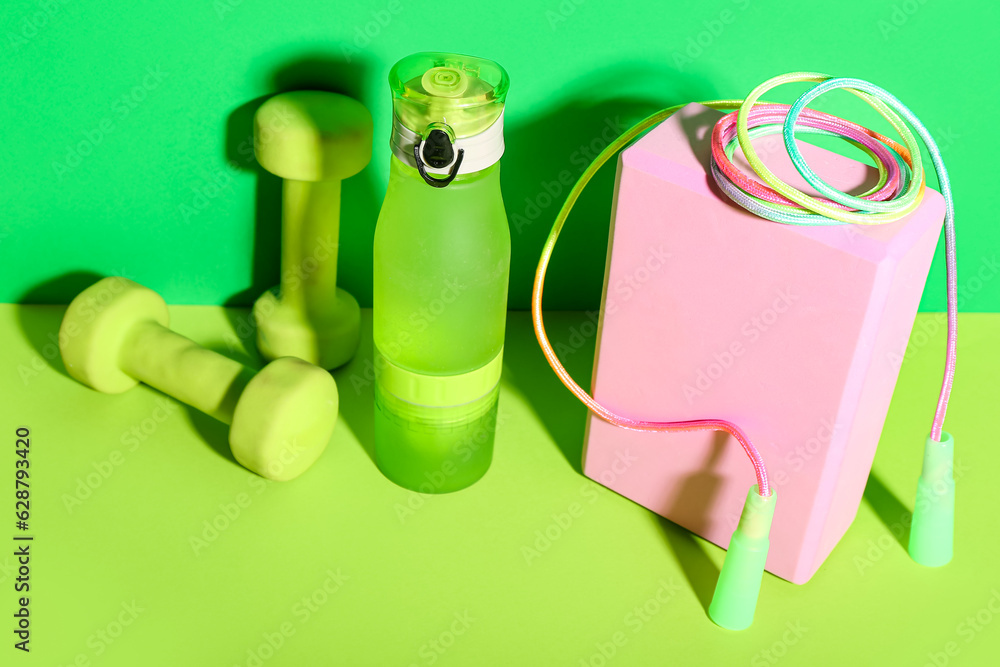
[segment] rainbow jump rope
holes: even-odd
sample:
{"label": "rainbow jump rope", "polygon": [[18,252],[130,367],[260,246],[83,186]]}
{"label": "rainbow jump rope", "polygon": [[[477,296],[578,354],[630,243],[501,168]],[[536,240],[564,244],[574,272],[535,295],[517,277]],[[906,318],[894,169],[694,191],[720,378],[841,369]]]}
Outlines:
{"label": "rainbow jump rope", "polygon": [[[937,144],[919,119],[891,93],[869,82],[853,78],[838,78],[816,73],[795,72],[775,77],[757,86],[742,100],[702,101],[703,106],[731,112],[719,120],[712,134],[711,174],[722,191],[739,206],[759,216],[778,223],[798,225],[883,224],[899,220],[919,207],[925,190],[925,174],[918,144],[907,122],[926,147],[934,167],[946,207],[944,223],[947,284],[947,342],[944,374],[930,433],[925,444],[908,549],[912,560],[927,566],[942,566],[950,561],[953,553],[954,483],[952,472],[954,440],[943,428],[955,372],[957,315],[957,269],[953,203],[950,181]],[[751,488],[725,558],[708,613],[721,627],[740,631],[752,623],[767,554],[776,494],[769,484],[765,463],[745,432],[731,421],[710,418],[684,421],[650,421],[616,414],[595,400],[573,380],[558,359],[548,339],[542,317],[542,297],[546,272],[557,240],[572,207],[594,174],[615,154],[647,130],[666,119],[685,105],[677,105],[658,112],[637,123],[602,151],[578,179],[559,212],[543,248],[535,278],[532,299],[532,314],[535,332],[547,360],[564,385],[595,414],[614,425],[631,430],[676,432],[681,431],[711,430],[728,432],[739,442],[753,466],[757,484]],[[873,158],[880,177],[874,188],[856,197],[828,185],[808,166],[795,143],[796,131],[842,138]],[[871,105],[902,137],[903,145],[869,129],[828,114],[806,108],[817,96],[835,89],[845,89]],[[750,140],[781,131],[786,149],[797,171],[823,198],[814,198],[778,179],[757,156]],[[779,85],[797,82],[816,83],[789,106],[758,101],[763,94]],[[737,145],[762,183],[741,172],[731,161]]]}

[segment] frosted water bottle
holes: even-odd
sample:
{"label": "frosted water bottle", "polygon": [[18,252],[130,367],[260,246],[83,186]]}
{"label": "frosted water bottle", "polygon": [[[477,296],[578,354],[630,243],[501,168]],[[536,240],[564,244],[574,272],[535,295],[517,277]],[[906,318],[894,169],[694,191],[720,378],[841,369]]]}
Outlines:
{"label": "frosted water bottle", "polygon": [[418,53],[399,61],[388,75],[393,97],[392,153],[388,189],[377,224],[374,243],[375,459],[382,473],[401,486],[426,493],[445,493],[468,487],[484,475],[492,459],[502,359],[510,257],[510,236],[500,188],[499,161],[504,149],[502,129],[504,103],[510,80],[501,66],[489,60],[446,53]]}

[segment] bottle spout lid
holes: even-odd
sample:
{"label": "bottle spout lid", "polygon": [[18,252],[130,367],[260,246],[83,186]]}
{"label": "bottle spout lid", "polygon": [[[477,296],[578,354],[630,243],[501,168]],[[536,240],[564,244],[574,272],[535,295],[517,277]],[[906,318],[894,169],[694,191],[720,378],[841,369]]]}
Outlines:
{"label": "bottle spout lid", "polygon": [[500,65],[487,59],[447,53],[426,52],[410,55],[397,62],[390,72],[389,81],[393,96],[393,109],[396,119],[409,129],[421,135],[428,126],[435,123],[444,124],[451,128],[456,140],[479,134],[489,128],[501,115],[509,85],[507,73]]}
{"label": "bottle spout lid", "polygon": [[[409,55],[395,64],[388,75],[393,98],[393,133],[391,143],[394,154],[406,163],[430,174],[447,174],[451,176],[480,170],[498,161],[503,152],[502,118],[509,81],[506,71],[497,63],[486,59],[449,53],[426,52]],[[442,137],[447,137],[450,146],[442,146]],[[428,147],[422,145],[434,136]]]}

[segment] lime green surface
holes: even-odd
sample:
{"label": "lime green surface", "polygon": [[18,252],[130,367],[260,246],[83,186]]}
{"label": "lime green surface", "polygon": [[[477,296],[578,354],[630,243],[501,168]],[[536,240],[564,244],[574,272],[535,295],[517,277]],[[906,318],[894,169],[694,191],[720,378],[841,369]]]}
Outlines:
{"label": "lime green surface", "polygon": [[[74,663],[105,666],[248,665],[268,641],[281,646],[263,665],[498,665],[599,665],[602,651],[615,654],[609,665],[736,665],[924,665],[932,654],[954,666],[993,665],[1000,646],[1000,575],[997,571],[996,483],[1000,454],[988,429],[995,415],[1000,315],[961,315],[960,366],[947,427],[956,439],[957,518],[954,560],[943,568],[920,567],[907,556],[905,529],[938,384],[944,316],[920,315],[858,518],[810,583],[800,587],[765,574],[753,627],[739,634],[716,627],[706,614],[724,552],[582,477],[578,471],[585,413],[545,365],[525,313],[510,313],[494,463],[482,481],[459,493],[425,497],[394,486],[372,464],[371,319],[365,310],[360,355],[334,374],[341,391],[341,417],[327,452],[294,483],[267,483],[230,459],[224,425],[140,387],[117,396],[99,395],[64,375],[53,341],[64,308],[1,306],[0,314],[2,428],[7,444],[0,455],[0,476],[12,487],[16,427],[31,429],[32,654],[15,656],[10,633],[0,649],[3,664],[69,665]],[[176,307],[170,311],[176,330],[242,361],[254,361],[237,335],[247,311]],[[594,342],[578,339],[583,313],[549,314],[546,320],[553,342],[563,342],[567,367],[586,385]],[[14,612],[13,493],[8,493],[0,556],[0,613]]]}
{"label": "lime green surface", "polygon": [[[1000,57],[998,4],[978,1],[844,0],[832,11],[815,11],[788,0],[641,1],[622,3],[570,0],[517,0],[449,5],[436,0],[370,0],[332,4],[327,0],[176,0],[168,3],[126,1],[4,0],[0,60],[6,88],[0,99],[0,177],[5,185],[0,233],[0,303],[21,300],[66,303],[89,282],[88,276],[62,277],[69,272],[125,275],[162,293],[169,303],[230,303],[247,305],[278,281],[277,226],[280,182],[254,165],[251,116],[264,97],[279,91],[317,87],[345,92],[361,100],[374,116],[375,153],[371,166],[344,184],[339,285],[370,307],[374,225],[388,178],[391,101],[386,93],[389,69],[403,56],[427,50],[474,54],[503,64],[512,82],[505,115],[504,191],[514,243],[510,307],[526,309],[539,252],[563,195],[591,158],[636,119],[675,103],[742,96],[770,76],[799,69],[865,78],[887,89],[912,108],[939,141],[955,188],[963,311],[1000,311],[1000,283],[993,255],[1000,239],[992,210],[995,187],[983,114],[1000,102],[997,81],[988,70]],[[546,287],[552,308],[597,308],[601,293],[614,168],[608,168],[581,199],[554,260]],[[866,124],[874,115],[845,92],[822,97],[819,108]],[[924,310],[944,310],[943,252],[938,253],[926,290]],[[777,91],[775,101],[790,102],[802,89],[793,86]]]}
{"label": "lime green surface", "polygon": [[67,374],[95,391],[119,395],[141,382],[230,426],[229,441],[235,459],[251,470],[271,480],[288,481],[306,471],[325,450],[337,419],[338,389],[328,373],[300,359],[289,357],[276,359],[258,372],[233,359],[204,347],[170,328],[168,308],[159,294],[121,277],[105,277],[79,294],[68,307],[59,328],[58,341],[60,357]]}

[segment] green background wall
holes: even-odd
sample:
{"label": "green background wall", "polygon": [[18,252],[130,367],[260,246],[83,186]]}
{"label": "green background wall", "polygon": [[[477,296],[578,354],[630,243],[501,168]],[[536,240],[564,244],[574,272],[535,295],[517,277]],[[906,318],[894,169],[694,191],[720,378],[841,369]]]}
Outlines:
{"label": "green background wall", "polygon": [[[65,302],[98,274],[124,274],[161,292],[169,302],[245,305],[278,279],[278,180],[259,172],[249,152],[250,118],[262,98],[281,90],[316,87],[351,93],[370,107],[376,122],[375,156],[368,169],[345,184],[340,273],[342,285],[368,306],[371,302],[371,247],[377,213],[386,183],[390,111],[385,80],[392,62],[414,51],[439,50],[479,55],[500,61],[511,75],[503,185],[512,232],[511,308],[527,307],[536,258],[562,196],[549,196],[564,169],[576,175],[610,136],[652,110],[679,102],[743,95],[766,77],[796,69],[867,78],[893,91],[921,117],[943,147],[956,195],[963,311],[1000,310],[1000,282],[993,259],[1000,230],[986,206],[995,188],[982,156],[993,144],[979,141],[985,117],[997,104],[998,12],[994,3],[933,0],[847,0],[819,5],[773,0],[619,3],[584,0],[454,3],[389,0],[342,2],[311,0],[175,0],[167,1],[5,0],[0,15],[1,128],[0,302]],[[547,307],[589,309],[599,304],[613,173],[605,169],[571,220],[550,272]],[[858,101],[837,91],[818,107],[882,129]],[[921,309],[944,308],[942,252],[938,252]],[[803,89],[790,86],[769,97],[788,102]]]}

